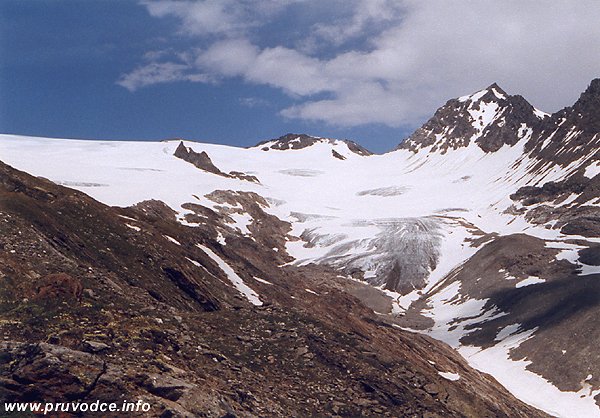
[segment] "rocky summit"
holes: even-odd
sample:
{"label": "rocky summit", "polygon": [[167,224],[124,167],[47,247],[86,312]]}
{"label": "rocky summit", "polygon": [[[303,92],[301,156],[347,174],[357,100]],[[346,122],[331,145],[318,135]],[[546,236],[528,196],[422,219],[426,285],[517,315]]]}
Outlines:
{"label": "rocky summit", "polygon": [[600,323],[600,93],[600,80],[594,80],[574,105],[549,115],[496,85],[448,102],[392,152],[375,156],[354,142],[291,133],[246,149],[180,140],[156,142],[80,141],[0,135],[0,287],[1,331],[0,393],[5,401],[36,402],[145,400],[152,408],[139,416],[181,417],[286,416],[523,416],[600,417]]}

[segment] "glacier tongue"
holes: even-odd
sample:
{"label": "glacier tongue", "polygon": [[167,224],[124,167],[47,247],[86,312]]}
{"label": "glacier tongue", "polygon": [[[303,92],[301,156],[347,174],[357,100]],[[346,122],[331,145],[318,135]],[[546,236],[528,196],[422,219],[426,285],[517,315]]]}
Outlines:
{"label": "glacier tongue", "polygon": [[[424,287],[428,275],[437,267],[441,237],[439,220],[434,217],[424,217],[422,218],[401,218],[362,220],[356,220],[344,225],[350,235],[355,230],[363,230],[363,237],[337,234],[331,235],[318,235],[319,228],[307,229],[301,235],[307,246],[321,247],[327,248],[327,253],[308,260],[338,267],[347,274],[362,272],[366,280],[373,285],[405,293]],[[306,263],[306,259],[299,262]],[[323,252],[320,247],[318,252]]]}

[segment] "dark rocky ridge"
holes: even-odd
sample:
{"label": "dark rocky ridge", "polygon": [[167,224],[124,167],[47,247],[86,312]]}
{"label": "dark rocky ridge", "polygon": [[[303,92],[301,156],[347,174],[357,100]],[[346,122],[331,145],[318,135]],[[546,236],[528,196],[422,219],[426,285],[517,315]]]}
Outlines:
{"label": "dark rocky ridge", "polygon": [[236,178],[257,183],[260,181],[254,176],[239,172],[233,171],[229,173],[225,173],[215,166],[209,156],[205,151],[198,153],[185,146],[182,140],[174,152],[174,156],[179,158],[192,164],[198,168],[217,175],[229,178]]}
{"label": "dark rocky ridge", "polygon": [[585,132],[594,133],[600,132],[600,78],[591,81],[590,85],[587,88],[580,96],[576,103],[571,107],[572,111],[579,121],[578,124]]}
{"label": "dark rocky ridge", "polygon": [[[344,142],[352,152],[362,156],[373,155],[370,151],[353,141],[349,140],[337,140],[315,137],[309,135],[289,133],[278,138],[262,141],[257,144],[256,147],[271,143],[267,148],[267,146],[260,148],[266,152],[270,149],[281,150],[286,150],[290,149],[293,150],[306,148],[323,141],[331,142],[335,141]],[[335,158],[340,158],[334,154],[333,154]]]}
{"label": "dark rocky ridge", "polygon": [[[156,200],[125,209],[106,207],[83,194],[25,174],[0,163],[0,330],[4,339],[0,347],[0,398],[4,401],[114,401],[144,399],[152,404],[151,416],[171,417],[234,416],[445,416],[535,417],[543,415],[512,397],[495,380],[468,367],[463,359],[446,346],[431,339],[392,328],[345,292],[335,272],[319,267],[280,267],[286,256],[273,250],[258,225],[270,222],[255,202],[256,241],[242,236],[220,221],[223,214],[197,210],[211,220],[193,228],[177,223],[171,210]],[[207,245],[235,269],[240,276],[260,294],[265,306],[255,308],[233,289],[216,263],[194,244]],[[214,199],[237,199],[251,206],[252,195],[234,195],[224,192]],[[437,372],[450,371],[461,374],[459,381],[448,381]],[[225,232],[226,246],[217,241],[218,231]],[[255,281],[252,276],[268,279],[271,284]]]}
{"label": "dark rocky ridge", "polygon": [[540,161],[533,170],[543,168],[548,162],[565,166],[583,157],[588,157],[600,160],[600,79],[594,79],[573,106],[565,108],[555,113],[545,121],[539,134],[534,136],[525,146],[525,151]]}
{"label": "dark rocky ridge", "polygon": [[205,151],[198,153],[185,146],[182,141],[180,142],[173,155],[184,160],[191,163],[196,166],[196,167],[211,173],[223,176],[227,175],[224,173],[213,164],[211,159]]}

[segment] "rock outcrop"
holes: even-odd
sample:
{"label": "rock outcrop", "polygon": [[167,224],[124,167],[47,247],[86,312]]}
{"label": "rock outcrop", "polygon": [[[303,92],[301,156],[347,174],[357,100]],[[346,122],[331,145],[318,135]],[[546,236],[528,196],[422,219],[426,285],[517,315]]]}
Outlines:
{"label": "rock outcrop", "polygon": [[174,156],[190,163],[200,169],[217,175],[229,178],[237,178],[239,179],[257,183],[260,181],[254,176],[245,174],[241,172],[233,171],[225,173],[215,166],[209,156],[205,151],[198,153],[189,148],[184,145],[182,140],[174,152]]}

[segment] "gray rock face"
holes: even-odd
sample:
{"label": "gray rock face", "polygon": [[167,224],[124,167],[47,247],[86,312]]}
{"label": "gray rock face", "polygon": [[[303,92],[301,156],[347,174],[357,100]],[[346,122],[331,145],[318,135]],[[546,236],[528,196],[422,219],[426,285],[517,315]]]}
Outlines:
{"label": "gray rock face", "polygon": [[236,178],[243,180],[259,183],[259,180],[254,176],[245,174],[241,172],[233,171],[229,173],[225,173],[215,166],[209,156],[205,151],[198,153],[187,147],[181,141],[174,154],[174,156],[191,163],[198,168],[217,175],[229,178]]}
{"label": "gray rock face", "polygon": [[173,155],[184,160],[191,163],[197,167],[201,169],[215,174],[224,176],[225,174],[214,165],[211,160],[207,153],[203,151],[200,153],[195,152],[189,148],[184,145],[181,141],[174,154]]}
{"label": "gray rock face", "polygon": [[29,391],[31,397],[38,396],[47,401],[63,401],[67,399],[83,399],[95,388],[98,380],[106,371],[106,364],[100,359],[90,354],[55,345],[43,343],[31,344],[9,341],[0,343],[0,350],[6,363],[6,368],[11,368],[11,377],[0,384],[0,394],[3,399],[11,399],[15,394]]}
{"label": "gray rock face", "polygon": [[581,94],[579,99],[572,108],[572,111],[579,121],[578,125],[587,132],[594,133],[600,132],[600,78],[598,78],[591,81],[591,82],[587,89]]}
{"label": "gray rock face", "polygon": [[514,95],[498,101],[499,106],[503,109],[501,114],[496,121],[485,128],[481,135],[476,142],[484,152],[494,152],[500,149],[504,144],[511,145],[515,144],[521,139],[520,130],[525,126],[537,131],[542,123],[541,119],[535,114],[535,110],[521,95]]}
{"label": "gray rock face", "polygon": [[84,340],[82,345],[83,345],[86,351],[89,352],[94,353],[103,351],[109,349],[110,347],[109,345],[101,342],[96,341]]}
{"label": "gray rock face", "polygon": [[173,401],[177,401],[187,392],[194,388],[195,386],[180,379],[174,378],[167,375],[155,374],[146,376],[142,384],[149,392],[159,397]]}

